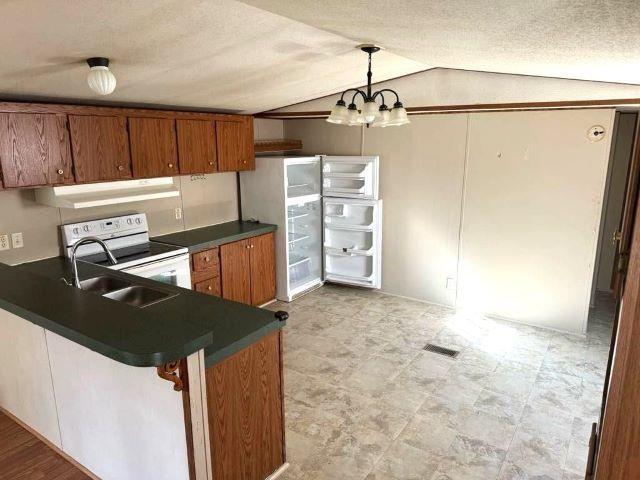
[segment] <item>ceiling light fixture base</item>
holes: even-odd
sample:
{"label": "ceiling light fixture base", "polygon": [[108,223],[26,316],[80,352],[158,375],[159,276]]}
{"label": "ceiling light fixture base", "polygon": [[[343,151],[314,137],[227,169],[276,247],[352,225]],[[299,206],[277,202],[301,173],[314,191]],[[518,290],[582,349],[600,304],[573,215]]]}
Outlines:
{"label": "ceiling light fixture base", "polygon": [[86,60],[86,61],[89,66],[90,67],[94,67],[99,66],[108,67],[109,65],[109,59],[105,57],[93,57]]}
{"label": "ceiling light fixture base", "polygon": [[383,49],[379,46],[374,44],[361,44],[356,46],[356,48],[368,54],[372,54],[377,52]]}

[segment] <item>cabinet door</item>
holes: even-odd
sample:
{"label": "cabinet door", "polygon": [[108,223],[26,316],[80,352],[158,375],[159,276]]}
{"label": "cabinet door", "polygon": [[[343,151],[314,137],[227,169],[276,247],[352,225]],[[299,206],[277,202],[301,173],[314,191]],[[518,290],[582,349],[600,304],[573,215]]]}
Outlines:
{"label": "cabinet door", "polygon": [[174,119],[141,118],[129,118],[130,143],[133,172],[135,178],[159,177],[176,175],[179,173]]}
{"label": "cabinet door", "polygon": [[255,169],[255,161],[253,131],[253,121],[252,117],[247,117],[240,121],[216,121],[217,144],[218,160],[218,171],[230,171],[251,170]]}
{"label": "cabinet door", "polygon": [[176,120],[180,173],[183,174],[210,173],[216,172],[216,141],[215,124],[213,121],[201,120]]}
{"label": "cabinet door", "polygon": [[0,163],[2,167],[4,186],[8,188],[71,183],[74,181],[68,131],[66,123],[66,115],[56,114],[22,114],[6,113],[0,115]]}
{"label": "cabinet door", "polygon": [[259,341],[217,364],[208,368],[205,373],[213,478],[228,480],[264,480],[285,462],[284,445],[281,332],[277,331],[264,337]]}
{"label": "cabinet door", "polygon": [[69,115],[69,123],[76,182],[87,182],[132,179],[131,162],[126,117],[84,116]]}
{"label": "cabinet door", "polygon": [[249,243],[246,239],[220,246],[220,250],[222,294],[222,298],[247,304],[251,304],[250,265]]}
{"label": "cabinet door", "polygon": [[274,234],[271,233],[248,239],[250,246],[249,250],[250,254],[251,272],[251,303],[255,306],[261,305],[275,298],[276,290],[275,267],[275,253]]}

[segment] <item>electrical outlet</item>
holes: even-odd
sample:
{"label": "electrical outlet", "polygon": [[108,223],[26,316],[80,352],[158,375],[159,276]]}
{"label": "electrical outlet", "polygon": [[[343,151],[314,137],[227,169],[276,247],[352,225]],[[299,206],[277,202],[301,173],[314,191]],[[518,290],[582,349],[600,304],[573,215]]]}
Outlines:
{"label": "electrical outlet", "polygon": [[23,239],[23,235],[20,231],[16,233],[12,233],[11,235],[12,245],[14,249],[21,248],[24,246]]}
{"label": "electrical outlet", "polygon": [[175,216],[176,220],[180,220],[182,217],[182,209],[180,207],[176,207],[178,208],[175,208]]}
{"label": "electrical outlet", "polygon": [[9,236],[6,234],[1,234],[0,237],[0,250],[7,250],[11,248],[9,242]]}

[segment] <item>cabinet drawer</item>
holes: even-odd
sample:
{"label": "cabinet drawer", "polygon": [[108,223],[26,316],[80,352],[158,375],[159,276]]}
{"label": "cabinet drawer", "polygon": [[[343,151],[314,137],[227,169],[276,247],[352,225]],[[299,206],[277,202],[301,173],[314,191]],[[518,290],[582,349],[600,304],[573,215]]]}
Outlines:
{"label": "cabinet drawer", "polygon": [[220,277],[216,277],[207,279],[194,284],[194,290],[197,292],[211,295],[216,296],[220,296],[221,292]]}
{"label": "cabinet drawer", "polygon": [[193,271],[196,272],[200,272],[211,269],[215,269],[217,273],[219,266],[219,262],[218,247],[213,249],[207,250],[202,252],[196,253],[192,255]]}

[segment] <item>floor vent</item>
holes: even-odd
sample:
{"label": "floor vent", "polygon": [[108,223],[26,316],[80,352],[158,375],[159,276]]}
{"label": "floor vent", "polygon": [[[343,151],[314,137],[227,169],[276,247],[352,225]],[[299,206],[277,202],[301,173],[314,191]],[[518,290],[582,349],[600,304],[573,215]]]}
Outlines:
{"label": "floor vent", "polygon": [[460,352],[458,351],[439,346],[434,344],[428,343],[423,349],[430,352],[445,356],[452,358],[456,358]]}

